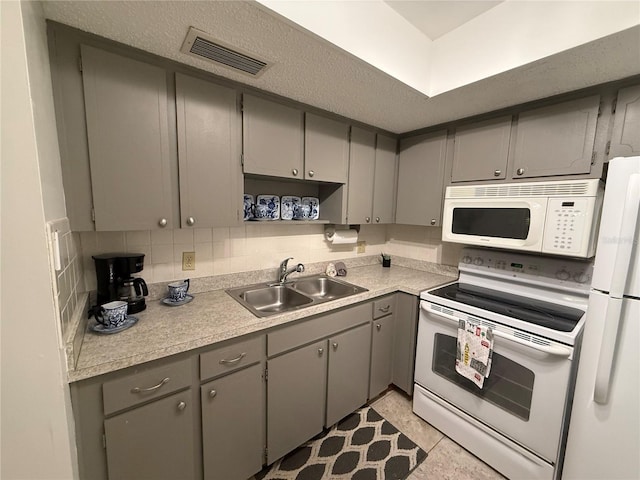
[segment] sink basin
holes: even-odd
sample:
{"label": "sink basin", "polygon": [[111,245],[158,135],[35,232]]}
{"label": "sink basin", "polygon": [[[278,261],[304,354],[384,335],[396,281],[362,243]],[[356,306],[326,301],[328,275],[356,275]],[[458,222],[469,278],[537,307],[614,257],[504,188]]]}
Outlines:
{"label": "sink basin", "polygon": [[264,283],[226,290],[228,294],[258,317],[262,317],[291,311],[309,306],[334,300],[367,291],[366,289],[338,280],[321,275],[297,278],[293,281],[281,284]]}
{"label": "sink basin", "polygon": [[254,309],[261,313],[272,314],[288,311],[307,304],[312,303],[312,299],[302,294],[284,286],[276,285],[278,286],[266,286],[262,288],[246,291],[241,294],[241,298]]}
{"label": "sink basin", "polygon": [[289,285],[294,289],[307,295],[315,299],[321,299],[326,301],[344,297],[357,293],[363,290],[353,285],[339,282],[328,277],[312,277],[294,281]]}

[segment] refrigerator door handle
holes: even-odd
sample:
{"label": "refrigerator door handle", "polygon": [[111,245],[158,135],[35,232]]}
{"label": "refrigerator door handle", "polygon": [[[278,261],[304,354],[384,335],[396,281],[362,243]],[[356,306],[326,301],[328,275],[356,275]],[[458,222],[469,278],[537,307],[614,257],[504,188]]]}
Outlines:
{"label": "refrigerator door handle", "polygon": [[604,313],[604,329],[602,333],[602,339],[597,366],[594,389],[594,402],[603,405],[607,404],[608,400],[615,353],[620,319],[623,299],[609,298],[607,302],[606,310]]}

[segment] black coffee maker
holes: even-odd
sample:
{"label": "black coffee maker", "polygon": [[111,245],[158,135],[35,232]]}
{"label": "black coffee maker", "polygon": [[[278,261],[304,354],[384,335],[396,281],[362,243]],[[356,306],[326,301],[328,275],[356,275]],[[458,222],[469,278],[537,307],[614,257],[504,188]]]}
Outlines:
{"label": "black coffee maker", "polygon": [[95,263],[97,282],[97,304],[101,305],[114,300],[120,300],[128,302],[128,315],[145,310],[146,306],[144,296],[148,296],[148,289],[145,281],[139,277],[133,277],[133,274],[143,270],[144,260],[144,254],[130,253],[112,253],[93,256]]}

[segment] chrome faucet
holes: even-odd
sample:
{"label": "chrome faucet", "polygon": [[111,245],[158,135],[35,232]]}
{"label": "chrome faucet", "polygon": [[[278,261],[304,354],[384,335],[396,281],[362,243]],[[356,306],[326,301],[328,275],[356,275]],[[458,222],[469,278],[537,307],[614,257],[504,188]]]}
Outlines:
{"label": "chrome faucet", "polygon": [[280,263],[278,279],[278,283],[282,284],[287,280],[288,275],[294,272],[298,272],[299,273],[304,272],[305,268],[303,264],[299,263],[295,267],[287,268],[288,262],[290,260],[294,257],[289,257]]}

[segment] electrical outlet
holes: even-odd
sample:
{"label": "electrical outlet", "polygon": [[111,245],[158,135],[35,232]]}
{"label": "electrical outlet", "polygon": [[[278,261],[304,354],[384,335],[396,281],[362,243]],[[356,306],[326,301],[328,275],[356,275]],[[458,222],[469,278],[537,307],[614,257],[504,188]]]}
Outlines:
{"label": "electrical outlet", "polygon": [[182,261],[182,269],[183,271],[190,270],[195,270],[195,252],[183,252]]}
{"label": "electrical outlet", "polygon": [[357,252],[358,254],[363,253],[365,253],[366,249],[366,241],[361,241],[357,242]]}

